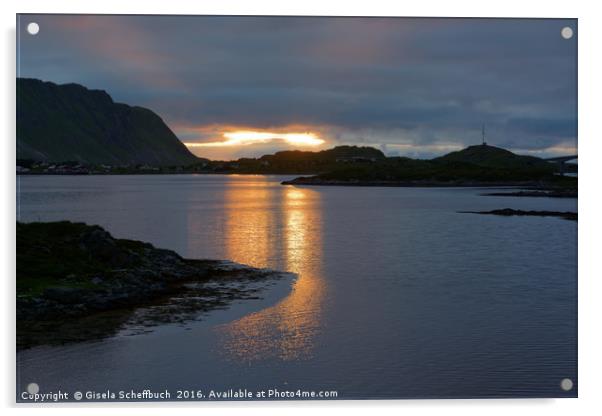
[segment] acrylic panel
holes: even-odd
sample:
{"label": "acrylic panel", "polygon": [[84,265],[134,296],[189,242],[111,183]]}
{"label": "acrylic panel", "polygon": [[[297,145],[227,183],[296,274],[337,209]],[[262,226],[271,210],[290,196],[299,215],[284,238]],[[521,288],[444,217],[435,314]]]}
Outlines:
{"label": "acrylic panel", "polygon": [[577,397],[577,19],[552,19],[243,16],[21,14],[17,16],[17,235],[16,246],[17,402],[110,401],[305,400]]}

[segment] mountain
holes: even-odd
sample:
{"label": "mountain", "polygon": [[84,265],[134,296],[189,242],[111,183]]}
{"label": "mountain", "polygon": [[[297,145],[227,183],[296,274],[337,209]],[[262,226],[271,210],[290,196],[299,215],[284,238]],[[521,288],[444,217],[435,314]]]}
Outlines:
{"label": "mountain", "polygon": [[60,85],[35,79],[17,78],[17,158],[51,162],[75,161],[90,164],[124,165],[129,164],[147,164],[157,166],[180,165],[188,165],[199,161],[174,134],[158,115],[148,109],[114,102],[110,95],[101,90],[91,90],[77,84],[68,84]]}

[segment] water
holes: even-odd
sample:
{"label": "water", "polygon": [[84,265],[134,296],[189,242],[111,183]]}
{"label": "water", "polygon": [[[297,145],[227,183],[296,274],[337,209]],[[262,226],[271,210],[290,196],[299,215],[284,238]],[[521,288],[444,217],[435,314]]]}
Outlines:
{"label": "water", "polygon": [[[168,324],[149,333],[57,347],[39,347],[18,353],[18,392],[33,380],[45,391],[160,389],[223,389],[336,390],[339,398],[534,397],[576,396],[577,389],[577,241],[577,222],[545,217],[506,217],[456,213],[503,208],[576,211],[575,199],[490,197],[479,195],[484,189],[440,189],[353,187],[296,187],[279,185],[285,176],[148,176],[20,176],[17,213],[21,221],[71,220],[102,225],[116,237],[140,239],[193,258],[229,259],[237,262],[295,272],[299,275],[292,288],[253,305],[235,305],[230,311],[216,311],[204,321],[190,324],[188,328]],[[562,392],[559,383],[568,377],[576,384],[571,392]]]}

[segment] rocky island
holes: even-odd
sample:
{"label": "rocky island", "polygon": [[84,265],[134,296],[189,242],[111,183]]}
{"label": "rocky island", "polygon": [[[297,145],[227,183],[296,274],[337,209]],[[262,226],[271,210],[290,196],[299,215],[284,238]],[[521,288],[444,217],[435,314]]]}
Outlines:
{"label": "rocky island", "polygon": [[489,215],[508,216],[528,216],[551,217],[556,217],[564,219],[569,220],[577,221],[579,215],[575,212],[548,211],[526,210],[520,210],[508,208],[499,209],[488,211],[459,211],[459,213],[468,213]]}
{"label": "rocky island", "polygon": [[554,190],[563,189],[563,193],[576,194],[577,178],[558,175],[558,166],[538,157],[518,155],[505,149],[485,144],[472,146],[429,160],[415,159],[404,157],[391,157],[342,163],[334,166],[331,170],[311,176],[303,176],[282,183],[286,185],[333,186],[388,186],[411,187],[488,187],[509,186],[539,190]]}
{"label": "rocky island", "polygon": [[[292,274],[240,265],[225,261],[184,259],[173,251],[156,248],[151,244],[138,241],[114,238],[102,227],[64,221],[45,223],[17,223],[17,344],[20,349],[42,344],[57,344],[101,338],[114,334],[125,326],[148,328],[160,323],[173,322],[185,322],[213,309],[225,307],[234,300],[254,298],[272,282]],[[142,309],[145,313],[133,313]]]}
{"label": "rocky island", "polygon": [[492,196],[515,197],[533,197],[556,198],[578,198],[578,193],[576,188],[572,188],[564,189],[560,188],[558,189],[545,190],[531,189],[523,190],[512,192],[499,192],[485,193],[481,195],[486,196]]}

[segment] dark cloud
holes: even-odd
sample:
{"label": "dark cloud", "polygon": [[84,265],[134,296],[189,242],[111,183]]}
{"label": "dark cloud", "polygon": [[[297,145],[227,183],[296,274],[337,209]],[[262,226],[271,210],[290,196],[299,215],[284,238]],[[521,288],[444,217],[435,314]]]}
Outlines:
{"label": "dark cloud", "polygon": [[[89,87],[107,90],[117,101],[146,106],[158,112],[182,139],[195,140],[192,127],[224,125],[263,128],[291,126],[313,126],[325,134],[330,142],[364,142],[401,154],[437,144],[439,150],[450,144],[461,146],[478,142],[481,123],[487,123],[491,143],[538,151],[561,151],[576,144],[576,37],[567,41],[559,35],[564,25],[577,29],[575,19],[452,19],[140,16],[21,15],[18,52],[19,75],[58,82],[79,82]],[[35,19],[42,28],[37,36],[26,35],[25,25]],[[196,140],[206,140],[205,135],[197,135]]]}

